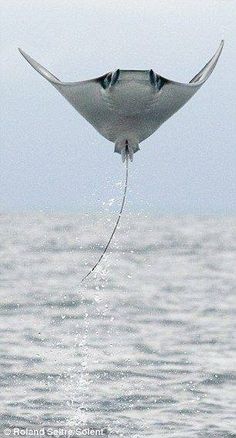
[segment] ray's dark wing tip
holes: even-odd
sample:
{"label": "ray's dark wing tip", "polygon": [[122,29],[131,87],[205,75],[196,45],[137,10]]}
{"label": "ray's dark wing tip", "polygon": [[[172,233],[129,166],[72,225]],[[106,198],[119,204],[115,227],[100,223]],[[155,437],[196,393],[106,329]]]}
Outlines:
{"label": "ray's dark wing tip", "polygon": [[213,56],[201,70],[193,77],[189,83],[190,85],[194,85],[198,86],[203,84],[209,77],[213,71],[218,61],[224,46],[224,40],[222,39],[220,44],[218,48]]}
{"label": "ray's dark wing tip", "polygon": [[46,79],[50,82],[54,84],[59,84],[61,83],[60,80],[51,73],[45,68],[27,54],[20,48],[18,48],[18,49],[21,54],[32,67],[40,74]]}

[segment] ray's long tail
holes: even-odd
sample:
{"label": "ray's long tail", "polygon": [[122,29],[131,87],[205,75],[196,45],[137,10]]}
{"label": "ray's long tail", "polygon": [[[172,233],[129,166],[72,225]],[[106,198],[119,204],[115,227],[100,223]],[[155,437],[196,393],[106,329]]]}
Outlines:
{"label": "ray's long tail", "polygon": [[95,270],[100,263],[107,251],[114,236],[120,221],[124,207],[126,198],[128,183],[128,169],[129,155],[127,150],[126,153],[125,159],[126,167],[125,180],[123,196],[120,210],[114,227],[110,237],[101,255],[94,266],[93,266],[87,274],[82,278],[81,283],[86,279],[88,278],[91,273]]}

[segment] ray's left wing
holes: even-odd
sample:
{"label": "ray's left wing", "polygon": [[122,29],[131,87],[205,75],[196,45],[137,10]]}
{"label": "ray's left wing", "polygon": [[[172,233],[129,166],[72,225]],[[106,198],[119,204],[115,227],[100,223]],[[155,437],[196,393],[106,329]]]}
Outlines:
{"label": "ray's left wing", "polygon": [[102,105],[101,96],[101,83],[104,77],[104,76],[89,80],[76,82],[62,82],[45,68],[24,52],[23,50],[19,49],[19,50],[22,55],[35,70],[40,74],[56,88],[82,116],[100,132],[100,128],[103,129],[104,125],[104,121],[108,120],[110,116],[110,111],[106,105]]}

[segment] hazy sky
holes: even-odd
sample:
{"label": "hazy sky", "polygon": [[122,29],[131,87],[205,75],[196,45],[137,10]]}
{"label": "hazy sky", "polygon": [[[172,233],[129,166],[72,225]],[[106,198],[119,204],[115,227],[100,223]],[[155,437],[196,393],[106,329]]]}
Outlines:
{"label": "hazy sky", "polygon": [[207,82],[185,107],[169,120],[154,134],[140,145],[141,149],[135,156],[131,168],[127,210],[175,214],[236,214],[236,111],[235,107],[236,97],[236,2],[228,0],[200,1],[162,0],[9,0],[1,0],[1,173],[0,206],[2,212],[23,211],[104,211],[113,197],[116,201],[109,211],[118,209],[117,200],[121,194],[120,184],[125,170],[119,155],[113,153],[114,145],[99,135],[48,82],[32,69],[17,51],[19,46],[63,81],[74,81],[92,78],[115,69],[152,69],[170,79],[187,82],[205,65],[217,48],[221,39],[225,39],[225,47],[215,70]]}

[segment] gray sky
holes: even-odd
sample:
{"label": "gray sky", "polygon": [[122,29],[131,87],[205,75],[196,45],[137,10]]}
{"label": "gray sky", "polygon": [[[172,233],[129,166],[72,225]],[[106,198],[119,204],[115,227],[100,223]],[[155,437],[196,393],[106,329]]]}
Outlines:
{"label": "gray sky", "polygon": [[[236,6],[234,0],[195,1],[167,0],[72,0],[68,1],[58,0],[6,0],[1,2],[1,119],[1,172],[0,207],[2,212],[23,211],[105,211],[111,198],[118,199],[121,194],[120,184],[125,170],[119,155],[113,153],[114,145],[103,138],[81,117],[57,91],[27,64],[17,50],[19,46],[63,81],[73,81],[89,79],[115,69],[152,69],[170,79],[187,82],[201,69],[217,49],[221,39],[225,39],[225,47],[216,69],[207,82],[185,107],[169,120],[154,134],[140,145],[141,149],[135,156],[131,165],[128,210],[166,214],[236,214],[236,136],[235,132],[236,72],[235,44],[236,40]],[[117,200],[108,211],[117,210]]]}

